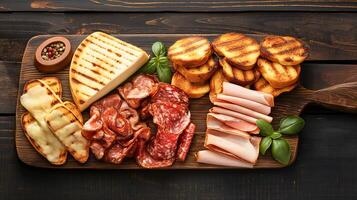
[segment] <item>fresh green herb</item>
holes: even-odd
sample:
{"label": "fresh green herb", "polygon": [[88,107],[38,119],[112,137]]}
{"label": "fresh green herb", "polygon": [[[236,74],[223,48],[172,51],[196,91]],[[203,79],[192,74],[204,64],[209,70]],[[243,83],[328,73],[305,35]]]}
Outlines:
{"label": "fresh green herb", "polygon": [[265,121],[261,119],[258,119],[256,122],[256,123],[260,130],[260,135],[265,136],[270,136],[274,131],[272,125]]}
{"label": "fresh green herb", "polygon": [[155,42],[152,46],[152,51],[154,55],[138,72],[140,73],[144,73],[151,74],[157,73],[158,75],[159,80],[162,82],[170,83],[171,82],[172,74],[168,58],[166,57],[167,51],[166,53],[166,48],[163,43],[159,42]]}
{"label": "fresh green herb", "polygon": [[260,148],[259,150],[262,155],[265,155],[267,150],[271,147],[272,156],[275,160],[284,165],[288,165],[291,157],[291,151],[289,143],[283,138],[281,138],[283,134],[288,135],[292,135],[296,134],[302,130],[305,124],[304,120],[297,116],[289,116],[284,118],[280,121],[280,125],[278,131],[274,131],[272,125],[267,122],[263,120],[259,119],[256,123],[260,130],[260,135],[265,136],[262,140],[260,144]]}
{"label": "fresh green herb", "polygon": [[280,122],[279,132],[283,134],[289,135],[293,135],[296,134],[302,130],[305,124],[305,122],[301,117],[295,116],[289,116],[287,117],[282,119]]}
{"label": "fresh green herb", "polygon": [[276,139],[272,141],[272,154],[273,158],[282,164],[287,165],[288,165],[291,156],[291,152],[289,143],[284,139]]}
{"label": "fresh green herb", "polygon": [[272,138],[268,136],[267,136],[263,138],[260,144],[260,146],[259,150],[262,155],[265,155],[266,151],[268,150],[272,143]]}

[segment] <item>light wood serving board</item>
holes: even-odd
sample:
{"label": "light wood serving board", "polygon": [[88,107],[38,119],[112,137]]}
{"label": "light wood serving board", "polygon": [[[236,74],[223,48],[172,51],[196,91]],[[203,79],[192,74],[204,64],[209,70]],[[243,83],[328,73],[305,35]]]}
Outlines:
{"label": "light wood serving board", "polygon": [[[60,72],[47,74],[39,72],[34,65],[34,54],[36,49],[41,43],[52,35],[42,35],[31,38],[26,47],[23,57],[19,82],[19,90],[17,102],[16,119],[16,148],[19,159],[26,164],[37,167],[71,169],[75,168],[82,169],[143,169],[136,164],[135,159],[126,159],[121,165],[116,165],[96,160],[92,154],[86,164],[79,164],[69,155],[67,163],[61,166],[53,166],[48,161],[38,154],[28,141],[23,132],[21,126],[21,116],[26,110],[19,104],[19,98],[22,94],[23,87],[26,81],[47,76],[53,76],[57,77],[62,81],[63,89],[63,100],[72,100],[70,92],[68,76],[69,67]],[[284,94],[276,98],[272,114],[274,118],[273,124],[276,126],[279,122],[280,118],[289,115],[299,115],[307,104],[311,103],[315,103],[339,110],[357,112],[357,82],[351,82],[316,91],[308,90],[300,86],[290,93]],[[228,167],[225,167],[196,163],[194,155],[197,151],[204,149],[203,144],[205,135],[206,123],[206,115],[208,111],[212,106],[207,96],[199,99],[190,100],[190,108],[192,116],[192,121],[196,124],[197,128],[193,142],[185,162],[181,162],[177,161],[172,167],[165,169],[224,169]],[[114,36],[131,43],[151,52],[151,45],[156,41],[162,41],[168,47],[180,38],[192,35],[192,34],[123,34]],[[273,160],[270,154],[264,156],[260,156],[255,168],[279,168],[283,166]],[[297,155],[298,145],[298,136],[286,137],[291,147],[292,153],[291,164],[295,161]],[[86,36],[74,35],[65,35],[71,42],[73,51]],[[319,60],[319,54],[318,49],[311,45],[311,50],[309,60]],[[203,35],[211,40],[218,35],[213,34]],[[260,41],[263,35],[250,35]],[[84,112],[85,121],[88,113]]]}

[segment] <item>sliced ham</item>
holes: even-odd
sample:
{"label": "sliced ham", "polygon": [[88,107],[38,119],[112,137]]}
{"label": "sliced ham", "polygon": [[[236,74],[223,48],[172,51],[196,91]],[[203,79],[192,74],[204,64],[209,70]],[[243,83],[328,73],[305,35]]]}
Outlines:
{"label": "sliced ham", "polygon": [[218,94],[217,97],[218,100],[222,100],[228,102],[239,105],[241,106],[255,111],[266,115],[269,115],[271,111],[271,107],[268,106],[254,101],[238,97],[231,96],[223,94]]}
{"label": "sliced ham", "polygon": [[207,117],[207,129],[210,129],[223,132],[234,135],[245,138],[249,139],[250,138],[249,134],[243,131],[238,130],[226,125],[212,116],[208,114]]}
{"label": "sliced ham", "polygon": [[257,119],[262,119],[270,123],[273,119],[272,117],[263,114],[238,105],[232,104],[231,103],[219,102],[216,101],[215,103],[214,101],[214,105],[222,107],[240,113],[253,117]]}
{"label": "sliced ham", "polygon": [[256,118],[246,115],[230,110],[224,108],[218,107],[212,107],[209,111],[213,113],[223,114],[226,115],[231,116],[236,118],[241,119],[248,122],[255,124],[257,120]]}
{"label": "sliced ham", "polygon": [[222,93],[226,95],[238,97],[245,99],[251,100],[266,105],[270,107],[273,107],[274,105],[274,97],[270,94],[257,91],[248,89],[238,85],[231,83],[227,82],[223,82],[223,89]]}
{"label": "sliced ham", "polygon": [[246,162],[242,160],[236,159],[226,155],[215,152],[208,150],[203,150],[198,152],[197,152],[196,156],[197,162],[202,163],[225,166],[233,167],[248,168],[252,168],[253,166],[253,164]]}
{"label": "sliced ham", "polygon": [[212,113],[208,113],[208,115],[213,117],[227,125],[235,129],[246,132],[252,132],[256,130],[257,129],[257,125],[245,121],[234,117],[222,114]]}
{"label": "sliced ham", "polygon": [[206,133],[205,143],[205,147],[210,150],[222,152],[228,152],[228,155],[233,155],[239,159],[242,159],[253,164],[256,163],[258,157],[259,151],[259,146],[261,138],[259,137],[251,136],[248,138],[234,135],[225,133],[218,131],[208,129]]}

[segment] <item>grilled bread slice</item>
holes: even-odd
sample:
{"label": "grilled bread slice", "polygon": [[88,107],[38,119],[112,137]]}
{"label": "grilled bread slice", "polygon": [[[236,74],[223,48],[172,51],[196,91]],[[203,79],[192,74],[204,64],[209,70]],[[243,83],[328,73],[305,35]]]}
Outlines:
{"label": "grilled bread slice", "polygon": [[210,88],[208,83],[192,83],[179,73],[177,72],[175,72],[172,78],[172,80],[171,84],[181,89],[191,98],[199,98],[203,96],[210,91]]}
{"label": "grilled bread slice", "polygon": [[281,93],[288,92],[292,91],[298,84],[299,83],[295,83],[289,86],[282,88],[278,89],[274,88],[262,77],[254,84],[254,88],[258,91],[259,91],[271,94],[275,97],[279,96]]}
{"label": "grilled bread slice", "polygon": [[242,86],[246,86],[251,84],[255,82],[259,79],[260,75],[260,72],[254,68],[250,70],[242,70],[235,67],[233,67],[227,62],[226,58],[224,58],[219,60],[220,66],[222,66],[224,76],[228,81],[236,83]]}
{"label": "grilled bread slice", "polygon": [[222,69],[218,69],[214,74],[211,79],[210,82],[210,90],[209,97],[211,102],[213,103],[216,98],[216,96],[217,94],[222,92],[223,88],[223,82],[226,81],[227,81],[223,74]]}
{"label": "grilled bread slice", "polygon": [[45,129],[41,127],[39,123],[33,118],[29,112],[27,112],[22,115],[21,122],[22,129],[24,130],[24,133],[28,140],[37,152],[41,154],[45,158],[53,165],[61,165],[65,163],[67,156],[67,152],[63,145],[58,140],[52,133],[49,129]]}
{"label": "grilled bread slice", "polygon": [[260,54],[260,47],[256,40],[243,34],[235,33],[227,33],[222,35],[221,35],[212,42],[213,49],[218,55],[222,57],[226,57],[227,61],[231,64],[243,70],[249,70],[253,68]]}
{"label": "grilled bread slice", "polygon": [[21,104],[28,110],[30,114],[24,114],[22,117],[22,125],[24,132],[26,136],[37,151],[42,155],[51,163],[57,165],[63,164],[65,162],[67,155],[66,150],[62,143],[58,140],[48,127],[45,118],[46,114],[50,111],[53,106],[58,105],[63,103],[59,98],[54,92],[44,81],[38,80],[33,80],[26,83],[24,87],[24,92],[20,99]]}
{"label": "grilled bread slice", "polygon": [[285,66],[275,62],[271,62],[265,59],[261,58],[259,59],[258,60],[257,65],[258,69],[264,78],[264,79],[268,81],[271,86],[275,88],[284,88],[296,83],[299,77],[301,69],[299,65],[291,66]]}
{"label": "grilled bread slice", "polygon": [[175,64],[182,66],[184,66],[187,68],[197,67],[202,65],[207,62],[207,61],[210,57],[212,53],[212,50],[210,42],[206,38],[198,36],[194,36],[190,37],[187,37],[176,41],[168,50],[168,56],[171,61]]}
{"label": "grilled bread slice", "polygon": [[[58,78],[54,77],[44,77],[40,79],[38,80],[40,80],[50,87],[53,92],[60,98],[62,98],[62,86],[61,82]],[[33,80],[27,82],[25,87],[23,88],[27,90],[37,85],[41,84],[41,82]]]}
{"label": "grilled bread slice", "polygon": [[94,32],[82,41],[75,52],[71,63],[69,79],[72,96],[77,107],[82,111],[86,109],[90,105],[108,93],[128,78],[144,64],[148,61],[149,56],[146,52],[139,48],[102,32]]}
{"label": "grilled bread slice", "polygon": [[64,107],[65,106],[74,114],[81,124],[83,124],[83,117],[80,111],[76,105],[72,102],[68,101],[64,101],[66,102],[63,102]]}
{"label": "grilled bread slice", "polygon": [[261,43],[261,55],[266,58],[274,62],[278,62],[282,65],[297,65],[303,62],[308,56],[308,46],[302,41],[293,37],[287,36],[266,36]]}
{"label": "grilled bread slice", "polygon": [[184,66],[180,66],[176,65],[175,68],[176,70],[188,80],[191,82],[196,83],[201,83],[206,81],[211,77],[218,67],[218,66],[215,60],[211,57],[210,58],[205,64],[195,68],[187,68]]}
{"label": "grilled bread slice", "polygon": [[46,116],[46,122],[49,128],[60,141],[64,144],[66,148],[70,153],[77,161],[81,163],[85,163],[89,156],[89,141],[83,137],[81,132],[82,128],[82,124],[76,117],[67,107],[62,104],[59,104],[52,108],[52,109]]}

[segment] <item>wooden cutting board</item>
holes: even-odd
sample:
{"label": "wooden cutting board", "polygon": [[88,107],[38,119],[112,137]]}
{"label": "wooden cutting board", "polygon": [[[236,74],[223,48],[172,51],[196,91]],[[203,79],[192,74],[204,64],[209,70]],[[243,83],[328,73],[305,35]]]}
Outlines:
{"label": "wooden cutting board", "polygon": [[[23,133],[21,126],[21,116],[25,111],[19,102],[19,98],[22,94],[24,83],[29,80],[34,79],[41,78],[45,76],[53,76],[57,77],[62,81],[63,89],[63,100],[72,100],[69,87],[68,73],[69,67],[62,71],[50,74],[40,73],[34,66],[34,53],[39,44],[52,35],[42,35],[31,38],[26,47],[23,57],[20,76],[16,115],[16,148],[19,159],[23,162],[29,165],[39,167],[50,168],[111,169],[141,169],[133,159],[126,159],[122,164],[118,165],[97,161],[92,154],[86,164],[79,164],[69,155],[66,164],[61,166],[53,166],[35,151]],[[289,115],[299,115],[307,104],[311,103],[315,103],[339,110],[357,112],[357,82],[351,82],[342,84],[316,91],[308,90],[300,86],[291,92],[280,96],[274,101],[276,105],[273,109],[272,115],[274,119],[273,123],[275,127],[279,122],[280,118]],[[216,166],[197,163],[194,156],[196,152],[203,149],[206,125],[206,116],[208,109],[213,106],[209,101],[207,96],[199,99],[190,100],[190,108],[192,116],[192,120],[197,126],[196,134],[185,162],[177,162],[171,167],[166,169],[222,169],[227,167]],[[168,47],[180,38],[192,35],[193,34],[136,34],[126,35],[123,34],[114,36],[145,49],[147,52],[151,52],[151,45],[156,41],[162,41]],[[279,168],[283,166],[273,160],[270,154],[264,156],[260,156],[255,168]],[[295,161],[297,155],[298,145],[298,136],[286,137],[291,147],[292,153],[291,164]],[[71,42],[73,51],[86,36],[72,35],[65,35]],[[315,61],[320,59],[319,52],[319,48],[310,44],[311,48],[310,56],[308,60]],[[211,40],[218,35],[213,34],[203,35]],[[263,35],[250,35],[260,41]],[[85,121],[88,114],[84,111]]]}

